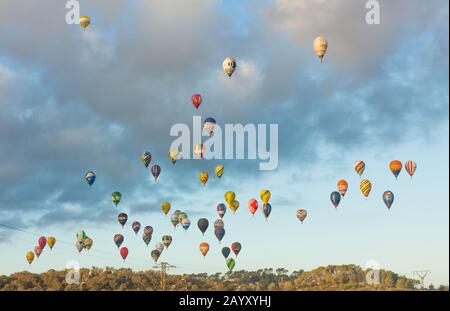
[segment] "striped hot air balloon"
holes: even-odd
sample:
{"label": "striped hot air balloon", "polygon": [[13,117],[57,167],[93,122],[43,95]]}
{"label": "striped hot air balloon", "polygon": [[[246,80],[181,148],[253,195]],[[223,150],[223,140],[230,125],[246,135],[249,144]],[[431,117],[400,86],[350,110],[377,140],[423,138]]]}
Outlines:
{"label": "striped hot air balloon", "polygon": [[156,181],[159,176],[161,172],[161,167],[158,165],[153,165],[151,168],[151,172],[154,178],[154,181]]}
{"label": "striped hot air balloon", "polygon": [[365,169],[365,165],[364,161],[363,161],[359,160],[361,161],[356,161],[354,165],[354,168],[358,175],[361,177]]}
{"label": "striped hot air balloon", "polygon": [[297,210],[297,211],[296,215],[300,222],[303,223],[304,219],[305,220],[307,216],[307,211],[304,209],[301,209]]}
{"label": "striped hot air balloon", "polygon": [[343,180],[339,180],[337,184],[337,189],[341,196],[344,197],[348,189],[348,185],[347,181]]}
{"label": "striped hot air balloon", "polygon": [[404,166],[405,166],[405,169],[411,177],[412,178],[416,170],[417,166],[416,162],[410,160],[406,162]]}
{"label": "striped hot air balloon", "polygon": [[368,197],[372,187],[372,185],[370,181],[366,179],[365,179],[361,181],[360,185],[360,189],[362,193],[366,198]]}
{"label": "striped hot air balloon", "polygon": [[402,169],[402,163],[398,160],[393,160],[392,162],[391,160],[389,167],[391,171],[397,180],[397,178]]}
{"label": "striped hot air balloon", "polygon": [[203,158],[203,155],[205,151],[205,147],[204,144],[195,144],[194,147],[194,153],[199,159]]}
{"label": "striped hot air balloon", "polygon": [[384,202],[388,209],[391,207],[394,201],[394,195],[392,191],[385,191],[383,194],[382,198]]}
{"label": "striped hot air balloon", "polygon": [[341,196],[339,192],[335,191],[330,194],[330,199],[335,209],[336,208],[337,208],[340,202],[341,198]]}

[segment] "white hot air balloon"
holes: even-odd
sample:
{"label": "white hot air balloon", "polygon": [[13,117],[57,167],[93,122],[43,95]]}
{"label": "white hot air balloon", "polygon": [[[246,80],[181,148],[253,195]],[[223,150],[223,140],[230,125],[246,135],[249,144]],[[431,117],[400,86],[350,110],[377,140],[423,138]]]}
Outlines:
{"label": "white hot air balloon", "polygon": [[328,46],[328,42],[327,41],[324,37],[320,36],[314,40],[313,45],[314,53],[319,57],[321,62],[322,62],[324,56],[326,52]]}
{"label": "white hot air balloon", "polygon": [[224,61],[223,62],[223,69],[224,71],[228,76],[230,79],[231,77],[234,72],[236,68],[236,64],[235,60],[231,57],[226,57]]}

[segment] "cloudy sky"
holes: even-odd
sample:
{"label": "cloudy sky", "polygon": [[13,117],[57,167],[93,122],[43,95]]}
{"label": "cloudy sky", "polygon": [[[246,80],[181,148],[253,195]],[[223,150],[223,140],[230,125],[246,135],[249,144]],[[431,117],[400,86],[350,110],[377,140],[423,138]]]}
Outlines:
{"label": "cloudy sky", "polygon": [[[80,1],[81,14],[90,16],[93,22],[86,31],[65,22],[65,1],[1,0],[0,7],[0,140],[0,225],[2,262],[0,273],[6,274],[27,269],[37,272],[62,267],[73,258],[83,266],[124,266],[139,270],[153,267],[149,252],[164,233],[174,235],[173,245],[160,259],[178,266],[173,272],[226,272],[220,248],[238,240],[244,245],[235,269],[279,268],[310,269],[320,265],[354,263],[363,266],[370,260],[377,260],[382,267],[410,276],[415,269],[431,269],[430,282],[448,283],[449,242],[448,63],[448,1],[381,1],[381,24],[372,26],[365,22],[365,0],[307,0],[223,1],[217,0],[169,1]],[[260,171],[257,160],[181,160],[173,167],[166,155],[173,138],[168,133],[176,122],[192,126],[192,116],[214,117],[220,125],[231,123],[279,124],[279,164],[275,171]],[[196,227],[198,217],[207,217],[211,224],[217,217],[215,208],[227,190],[234,190],[242,206],[235,215],[228,213],[224,218],[226,234],[220,246],[210,227],[204,238]],[[127,225],[123,231],[130,256],[123,264],[111,237],[122,231],[116,214],[127,211],[130,221],[154,226],[155,233],[148,249]],[[265,188],[272,190],[272,213],[267,224],[259,211],[252,219],[245,203]],[[186,210],[193,224],[187,232],[173,228],[160,210],[161,201],[171,201],[173,209]],[[29,269],[23,254],[34,248],[39,234],[54,235],[59,242],[51,254],[47,250]],[[415,160],[419,166],[412,181],[404,170],[396,181],[388,169],[390,160]],[[361,159],[367,163],[364,176],[372,181],[373,188],[368,200],[363,199],[352,163]],[[153,162],[163,167],[159,182],[153,183],[139,158],[145,149],[153,154]],[[350,188],[336,213],[328,198],[340,178],[348,180]],[[95,240],[92,252],[78,255],[74,247],[76,231],[82,228]],[[312,40],[320,34],[327,38],[330,45],[322,65],[312,51]],[[230,54],[239,64],[231,80],[221,71],[222,60]],[[386,190],[392,190],[397,198],[390,212],[385,208],[380,195]],[[191,104],[191,94],[199,92],[205,100],[197,113]],[[197,245],[205,239],[212,247],[205,260],[201,258]],[[97,182],[89,188],[82,178],[89,169],[97,173]],[[309,210],[307,221],[301,226],[294,214],[299,207]],[[123,193],[122,203],[115,209],[110,194],[117,189]],[[210,180],[203,190],[197,176],[204,169],[210,173]],[[213,174],[214,165],[223,163],[226,172],[220,181]]]}

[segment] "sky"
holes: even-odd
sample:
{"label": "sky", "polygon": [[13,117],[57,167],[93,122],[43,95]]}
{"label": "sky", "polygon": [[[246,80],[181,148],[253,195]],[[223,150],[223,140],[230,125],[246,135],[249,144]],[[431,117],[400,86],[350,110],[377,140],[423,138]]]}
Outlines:
{"label": "sky", "polygon": [[[45,0],[30,3],[24,0],[4,0],[0,2],[0,134],[0,224],[24,230],[14,230],[0,225],[1,275],[26,270],[37,272],[64,268],[69,260],[77,260],[82,267],[109,266],[146,270],[154,266],[149,253],[165,233],[173,235],[173,243],[159,258],[176,266],[172,273],[227,272],[220,249],[238,240],[243,245],[234,269],[250,270],[267,267],[308,270],[322,265],[355,263],[364,267],[368,261],[377,260],[381,267],[412,277],[415,270],[431,270],[427,283],[448,284],[449,240],[449,142],[448,1],[380,1],[380,25],[367,25],[365,0],[231,1],[207,0],[181,1],[80,1],[81,15],[89,15],[93,21],[85,32],[79,25],[65,24],[65,1]],[[170,128],[178,122],[192,126],[192,116],[214,117],[218,124],[279,124],[278,167],[271,171],[259,171],[259,160],[180,160],[173,166],[166,155],[171,143]],[[234,216],[229,210],[224,218],[226,234],[220,245],[213,234],[212,224],[218,217],[215,208],[227,190],[234,191],[241,205]],[[174,229],[159,208],[163,201],[171,201],[172,207],[186,212],[193,223],[186,232],[181,228]],[[249,198],[258,198],[260,189],[270,189],[272,212],[266,223],[260,209],[252,218],[246,206]],[[57,244],[51,252],[47,249],[29,268],[24,255],[35,246],[40,234],[56,236]],[[403,169],[397,181],[389,170],[390,160],[414,160],[418,167],[412,180]],[[364,176],[374,185],[367,201],[359,191],[360,179],[352,167],[357,160],[366,161]],[[149,248],[132,232],[130,224],[135,220],[155,228]],[[347,179],[350,188],[335,212],[329,197],[339,179]],[[149,150],[153,156],[152,164],[159,164],[163,172],[156,183],[140,161],[140,153]],[[75,233],[81,228],[95,241],[91,252],[76,253]],[[312,51],[312,41],[320,34],[328,39],[328,49],[322,64]],[[123,233],[130,256],[123,262],[112,239],[115,233]],[[231,80],[222,72],[222,60],[233,55],[238,66]],[[380,195],[386,190],[394,191],[395,201],[390,211],[385,207]],[[195,225],[201,216],[209,219],[210,227],[203,237]],[[197,112],[190,102],[191,94],[200,92],[205,100]],[[84,174],[91,169],[98,175],[92,188],[85,183]],[[127,212],[130,221],[122,230],[116,218],[119,212]],[[198,174],[205,169],[211,177],[204,189],[198,181]],[[117,209],[111,201],[111,192],[118,190],[124,195]],[[203,259],[197,246],[204,240],[210,244],[209,254]],[[226,172],[220,180],[212,174],[216,164],[223,164]],[[308,210],[308,217],[302,225],[295,216],[299,208]]]}

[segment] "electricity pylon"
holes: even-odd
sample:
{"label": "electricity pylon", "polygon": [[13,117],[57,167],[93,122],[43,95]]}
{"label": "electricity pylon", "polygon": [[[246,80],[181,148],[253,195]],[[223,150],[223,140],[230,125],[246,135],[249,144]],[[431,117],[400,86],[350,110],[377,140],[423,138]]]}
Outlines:
{"label": "electricity pylon", "polygon": [[417,271],[412,272],[419,277],[421,281],[422,290],[425,286],[424,285],[424,280],[427,275],[431,273],[431,271],[427,270],[421,270]]}
{"label": "electricity pylon", "polygon": [[165,291],[165,281],[167,273],[167,271],[171,268],[176,268],[176,267],[166,262],[161,262],[161,263],[155,266],[154,267],[154,268],[161,269],[161,290],[164,291]]}

